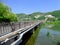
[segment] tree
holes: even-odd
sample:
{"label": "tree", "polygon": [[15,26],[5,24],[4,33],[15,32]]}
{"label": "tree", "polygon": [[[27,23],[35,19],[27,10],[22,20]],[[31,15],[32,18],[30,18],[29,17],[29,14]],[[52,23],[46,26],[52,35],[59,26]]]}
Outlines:
{"label": "tree", "polygon": [[19,20],[18,19],[16,14],[12,13],[11,8],[10,8],[2,3],[0,3],[0,22],[11,22]]}

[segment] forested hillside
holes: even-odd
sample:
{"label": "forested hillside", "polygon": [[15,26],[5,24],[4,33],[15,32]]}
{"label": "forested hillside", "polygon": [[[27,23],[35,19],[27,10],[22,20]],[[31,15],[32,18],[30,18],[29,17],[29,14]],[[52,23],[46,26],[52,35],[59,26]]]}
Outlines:
{"label": "forested hillside", "polygon": [[56,19],[57,17],[59,21],[60,19],[60,10],[55,10],[57,11],[54,11],[46,13],[46,14],[50,14],[56,17]]}
{"label": "forested hillside", "polygon": [[60,19],[60,10],[55,10],[57,11],[47,12],[47,13],[35,12],[30,14],[26,14],[22,13],[23,14],[17,14],[20,20],[21,19],[30,18],[29,20],[38,20],[45,19],[45,15],[52,15],[56,17],[56,19],[57,17],[59,21]]}

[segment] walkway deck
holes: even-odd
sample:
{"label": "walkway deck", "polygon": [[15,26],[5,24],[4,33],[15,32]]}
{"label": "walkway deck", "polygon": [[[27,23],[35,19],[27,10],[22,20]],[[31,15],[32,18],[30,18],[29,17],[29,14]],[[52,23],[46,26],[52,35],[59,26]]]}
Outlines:
{"label": "walkway deck", "polygon": [[[21,25],[23,28],[20,27],[20,22],[19,24],[18,22],[19,25],[17,26],[15,23],[13,30],[14,28],[13,32],[12,30],[7,34],[8,33],[4,34],[2,33],[4,35],[0,36],[0,42],[3,41],[5,42],[9,40],[15,36],[19,35],[24,32],[26,32],[30,30],[41,23],[43,23],[43,21],[36,21],[38,22],[35,21],[33,22],[26,22],[22,23],[26,25],[23,25],[21,23]],[[15,26],[18,27],[20,28],[17,28],[17,31],[15,27]],[[7,32],[8,32],[8,31],[7,30]],[[20,38],[21,38],[21,37],[20,36]]]}

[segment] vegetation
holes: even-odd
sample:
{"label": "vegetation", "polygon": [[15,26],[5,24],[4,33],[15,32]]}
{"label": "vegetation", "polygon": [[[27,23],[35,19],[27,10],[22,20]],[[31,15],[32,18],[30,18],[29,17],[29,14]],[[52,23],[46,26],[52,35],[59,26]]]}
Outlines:
{"label": "vegetation", "polygon": [[60,10],[56,10],[54,11],[45,13],[45,15],[50,15],[48,14],[55,16],[59,21],[60,19]]}
{"label": "vegetation", "polygon": [[11,22],[19,20],[18,19],[16,15],[17,14],[12,13],[11,8],[10,8],[2,3],[0,3],[0,22]]}
{"label": "vegetation", "polygon": [[47,32],[48,39],[50,36],[50,32]]}
{"label": "vegetation", "polygon": [[40,28],[37,28],[37,30],[35,32],[30,38],[25,45],[34,45],[36,39],[38,35]]}
{"label": "vegetation", "polygon": [[60,21],[54,21],[50,22],[47,22],[46,25],[52,25],[50,24],[55,25],[51,27],[51,29],[58,30],[60,31]]}
{"label": "vegetation", "polygon": [[[17,14],[19,18],[20,21],[21,19],[24,20],[40,20],[45,19],[45,16],[50,14],[50,15],[54,16],[57,20],[60,20],[60,10],[55,10],[57,11],[47,12],[47,13],[35,12],[31,14],[27,14],[21,13],[22,14]],[[40,15],[40,17],[36,18],[34,17],[37,16]],[[29,18],[30,19],[25,19],[25,18]],[[50,20],[50,19],[49,18],[49,20]],[[53,20],[54,20],[54,19],[53,18]]]}
{"label": "vegetation", "polygon": [[58,40],[58,45],[60,45],[60,37]]}
{"label": "vegetation", "polygon": [[20,22],[21,21],[27,21],[31,20],[31,17],[29,15],[22,13],[20,14],[16,14],[18,17]]}

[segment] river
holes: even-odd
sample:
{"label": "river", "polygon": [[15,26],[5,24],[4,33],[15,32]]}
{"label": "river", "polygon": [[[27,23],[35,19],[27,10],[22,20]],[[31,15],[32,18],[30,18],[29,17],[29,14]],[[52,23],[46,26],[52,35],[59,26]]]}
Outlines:
{"label": "river", "polygon": [[[40,29],[37,35],[36,36],[38,37],[34,37],[35,34],[37,33],[33,34],[33,36],[31,36],[31,37],[26,44],[27,45],[60,45],[60,43],[58,43],[60,36],[60,31],[59,31],[45,27],[44,27],[40,28]],[[34,40],[36,41],[33,41]],[[28,42],[29,42],[29,43],[28,44]]]}

